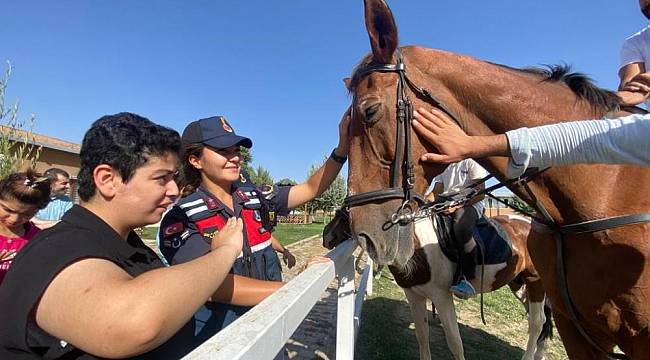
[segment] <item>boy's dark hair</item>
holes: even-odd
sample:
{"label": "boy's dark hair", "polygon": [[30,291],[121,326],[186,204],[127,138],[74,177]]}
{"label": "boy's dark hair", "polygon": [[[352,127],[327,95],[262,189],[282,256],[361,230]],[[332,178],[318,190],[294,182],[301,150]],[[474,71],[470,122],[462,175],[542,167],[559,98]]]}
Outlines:
{"label": "boy's dark hair", "polygon": [[26,170],[28,171],[12,173],[1,179],[0,180],[0,199],[5,200],[16,200],[26,205],[33,206],[39,209],[45,208],[50,200],[50,179],[41,176],[32,169]]}
{"label": "boy's dark hair", "polygon": [[59,175],[65,178],[70,178],[70,177],[69,173],[62,169],[58,168],[51,168],[46,170],[43,174],[46,177],[52,182],[56,181]]}
{"label": "boy's dark hair", "polygon": [[156,124],[145,118],[135,114],[123,112],[113,115],[104,116],[93,123],[91,127],[84,136],[80,153],[80,170],[78,176],[78,194],[83,201],[88,201],[93,197],[96,191],[93,175],[94,169],[101,164],[109,165],[119,173],[125,183],[131,179],[135,171],[146,163],[153,156],[164,156],[170,153],[179,154],[181,147],[180,135],[176,131]]}

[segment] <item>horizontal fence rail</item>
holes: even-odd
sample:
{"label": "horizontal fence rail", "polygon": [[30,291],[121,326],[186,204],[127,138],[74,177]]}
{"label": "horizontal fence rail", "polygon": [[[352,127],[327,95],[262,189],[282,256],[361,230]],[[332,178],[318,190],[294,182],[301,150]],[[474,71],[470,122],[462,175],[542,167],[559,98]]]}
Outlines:
{"label": "horizontal fence rail", "polygon": [[363,274],[359,291],[360,297],[355,297],[354,281],[355,269],[355,259],[352,255],[357,246],[355,241],[347,240],[325,255],[334,262],[312,265],[284,286],[227,327],[202,344],[185,357],[184,360],[223,359],[233,360],[242,359],[251,360],[272,359],[279,353],[319,299],[323,292],[337,275],[339,279],[337,326],[337,360],[353,359],[355,340],[359,325],[359,318],[365,290],[372,291],[372,262],[370,258]]}

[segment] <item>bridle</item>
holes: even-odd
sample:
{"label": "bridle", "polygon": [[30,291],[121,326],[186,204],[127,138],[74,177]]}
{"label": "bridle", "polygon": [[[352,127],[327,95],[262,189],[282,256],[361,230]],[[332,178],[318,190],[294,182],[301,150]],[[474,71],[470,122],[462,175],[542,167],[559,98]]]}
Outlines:
{"label": "bridle", "polygon": [[[372,64],[360,70],[357,76],[361,78],[375,72],[387,73],[392,72],[398,75],[397,91],[396,142],[394,159],[391,166],[391,180],[389,188],[367,192],[346,197],[343,202],[343,207],[350,208],[372,202],[381,202],[394,199],[403,199],[402,204],[396,212],[392,214],[390,221],[394,224],[407,224],[421,218],[429,217],[431,208],[443,205],[437,204],[414,211],[410,204],[416,203],[424,205],[424,198],[413,190],[415,178],[414,165],[412,160],[411,143],[411,126],[413,118],[413,106],[406,92],[407,86],[443,111],[458,123],[457,118],[436,98],[428,90],[416,86],[408,77],[401,53],[397,51],[397,64]],[[403,171],[405,173],[400,184],[400,176]]]}

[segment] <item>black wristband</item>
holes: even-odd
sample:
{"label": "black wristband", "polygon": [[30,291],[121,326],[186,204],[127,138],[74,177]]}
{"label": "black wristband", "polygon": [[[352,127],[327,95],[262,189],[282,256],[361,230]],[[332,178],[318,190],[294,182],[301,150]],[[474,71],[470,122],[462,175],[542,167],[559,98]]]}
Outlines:
{"label": "black wristband", "polygon": [[347,156],[340,156],[335,153],[336,148],[334,149],[333,149],[330,155],[330,158],[336,162],[342,165],[347,161]]}

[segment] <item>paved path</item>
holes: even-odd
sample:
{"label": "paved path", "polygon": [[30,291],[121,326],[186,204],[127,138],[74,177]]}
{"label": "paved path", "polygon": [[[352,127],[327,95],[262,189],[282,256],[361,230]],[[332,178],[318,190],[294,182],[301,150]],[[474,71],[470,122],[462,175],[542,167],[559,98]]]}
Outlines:
{"label": "paved path", "polygon": [[[307,359],[333,359],[335,354],[336,330],[337,282],[333,281],[323,293],[318,301],[288,342],[287,347],[290,359],[302,360]],[[285,281],[289,281],[297,275],[297,269],[301,269],[309,258],[316,255],[325,255],[329,251],[322,246],[322,240],[319,236],[311,239],[298,242],[287,246],[297,259],[297,265],[291,269],[283,268],[283,277]]]}
{"label": "paved path", "polygon": [[[290,359],[300,360],[315,359],[334,359],[336,351],[336,335],[337,283],[335,279],[323,293],[321,297],[290,339],[286,345]],[[292,269],[283,268],[283,279],[288,282],[297,275],[297,272],[310,257],[317,255],[325,255],[329,250],[323,247],[321,237],[317,236],[287,246],[297,259],[297,265]],[[357,265],[357,284],[365,262],[362,259]],[[147,245],[156,251],[155,241],[144,240]],[[359,249],[354,254],[358,255]]]}
{"label": "paved path", "polygon": [[[336,351],[337,296],[337,282],[335,279],[323,293],[318,301],[288,342],[289,358],[298,360],[317,359],[334,359]],[[292,269],[283,269],[284,280],[288,281],[298,274],[296,269],[300,269],[304,263],[312,256],[319,255],[325,255],[329,250],[322,246],[322,237],[316,237],[301,241],[287,246],[297,259],[297,265]],[[365,263],[363,259],[357,265],[357,274],[356,278],[357,286]],[[354,256],[358,255],[361,250],[357,249]]]}

